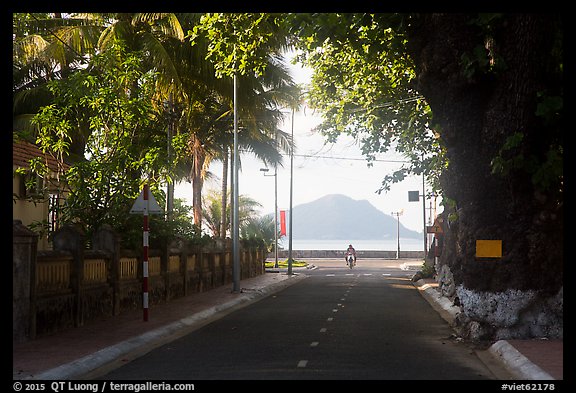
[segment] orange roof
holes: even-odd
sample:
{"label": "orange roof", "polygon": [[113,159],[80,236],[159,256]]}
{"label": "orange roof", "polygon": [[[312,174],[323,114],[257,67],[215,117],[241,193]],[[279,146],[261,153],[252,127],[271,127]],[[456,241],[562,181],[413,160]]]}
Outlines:
{"label": "orange roof", "polygon": [[[55,158],[48,154],[43,153],[36,145],[26,141],[21,140],[13,142],[13,166],[28,169],[30,168],[30,159],[38,157],[41,157],[51,171],[57,172],[59,167],[58,162]],[[70,166],[62,162],[64,170],[68,170]]]}

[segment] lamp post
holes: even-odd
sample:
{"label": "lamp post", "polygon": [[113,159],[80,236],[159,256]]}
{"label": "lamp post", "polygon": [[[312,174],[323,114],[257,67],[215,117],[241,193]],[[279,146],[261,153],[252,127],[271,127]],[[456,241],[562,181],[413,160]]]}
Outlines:
{"label": "lamp post", "polygon": [[291,135],[290,156],[290,193],[289,204],[290,208],[289,215],[289,239],[288,262],[288,267],[287,274],[292,276],[292,267],[293,263],[292,258],[292,237],[293,215],[292,217],[293,209],[293,167],[294,145],[293,141],[294,135],[294,113],[295,111],[293,106],[292,110],[291,129]]}
{"label": "lamp post", "polygon": [[232,208],[233,216],[232,230],[233,248],[233,286],[232,293],[240,293],[240,269],[239,218],[239,195],[238,180],[239,176],[238,137],[237,99],[237,77],[234,73],[233,97],[234,115],[234,130],[233,149],[234,153],[233,166],[233,204]]}
{"label": "lamp post", "polygon": [[[293,273],[292,269],[293,265],[292,250],[292,246],[293,220],[293,170],[294,148],[294,120],[295,110],[297,106],[299,106],[297,102],[295,102],[291,110],[291,132],[290,155],[290,176],[289,215],[289,226],[288,231],[289,231],[288,254],[288,265],[287,274],[292,275]],[[301,92],[297,97],[297,101],[299,102],[301,98],[306,92]]]}
{"label": "lamp post", "polygon": [[274,225],[275,247],[275,262],[274,267],[277,268],[279,267],[278,262],[278,217],[277,194],[277,166],[275,166],[275,170],[273,175],[269,175],[265,174],[270,170],[267,168],[261,168],[260,171],[262,171],[264,176],[274,176],[275,189],[274,218]]}
{"label": "lamp post", "polygon": [[399,259],[400,253],[400,246],[399,233],[400,225],[399,218],[403,213],[403,209],[397,212],[392,212],[391,214],[396,216],[397,218],[397,250],[396,259]]}

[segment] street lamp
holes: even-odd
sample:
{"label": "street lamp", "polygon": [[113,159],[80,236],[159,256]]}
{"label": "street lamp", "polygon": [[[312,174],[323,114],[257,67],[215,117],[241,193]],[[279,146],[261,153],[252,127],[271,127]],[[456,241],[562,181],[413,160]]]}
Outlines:
{"label": "street lamp", "polygon": [[233,220],[232,224],[233,254],[233,286],[232,293],[240,293],[240,254],[239,231],[239,189],[238,185],[239,173],[238,128],[237,105],[237,76],[234,72],[233,87],[234,126],[233,153],[234,151],[233,162],[233,197],[232,210]]}
{"label": "street lamp", "polygon": [[275,246],[275,262],[274,267],[277,268],[279,267],[278,262],[278,217],[277,194],[277,166],[275,166],[275,170],[273,175],[269,175],[265,174],[270,170],[267,168],[261,168],[260,171],[262,171],[264,176],[274,176],[275,189],[274,218],[274,224]]}
{"label": "street lamp", "polygon": [[400,246],[399,233],[400,225],[399,218],[403,213],[403,209],[397,212],[392,212],[391,214],[396,216],[397,218],[397,250],[396,259],[399,259],[400,253]]}
{"label": "street lamp", "polygon": [[[292,243],[293,215],[293,187],[294,145],[294,123],[295,105],[293,105],[291,109],[291,132],[290,155],[290,181],[289,204],[289,219],[288,258],[288,268],[287,273],[290,277],[293,273]],[[301,92],[303,93],[298,94],[297,98],[298,102],[306,92]]]}
{"label": "street lamp", "polygon": [[289,239],[288,262],[288,269],[287,273],[290,277],[293,273],[292,244],[292,235],[293,215],[292,217],[293,209],[293,166],[294,148],[294,144],[293,140],[294,136],[294,114],[295,110],[292,106],[291,125],[291,133],[290,156],[290,191],[289,204],[290,208],[289,215]]}

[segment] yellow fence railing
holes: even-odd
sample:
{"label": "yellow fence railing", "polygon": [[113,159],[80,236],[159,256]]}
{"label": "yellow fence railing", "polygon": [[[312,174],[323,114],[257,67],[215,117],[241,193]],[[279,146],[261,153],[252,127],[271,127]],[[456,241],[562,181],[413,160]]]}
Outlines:
{"label": "yellow fence railing", "polygon": [[119,273],[120,279],[136,279],[138,270],[138,259],[134,257],[133,258],[126,257],[120,258],[119,263]]}
{"label": "yellow fence railing", "polygon": [[62,291],[70,288],[70,281],[72,262],[71,258],[60,259],[47,261],[43,261],[37,264],[36,269],[36,287],[39,292],[43,292]]}
{"label": "yellow fence railing", "polygon": [[161,271],[161,259],[158,255],[158,257],[149,257],[148,266],[149,264],[149,276],[151,277],[160,275]]}
{"label": "yellow fence railing", "polygon": [[175,273],[176,273],[180,271],[180,256],[178,255],[171,255],[170,257],[169,255],[168,266],[168,272]]}
{"label": "yellow fence railing", "polygon": [[88,259],[84,261],[84,268],[83,281],[86,283],[105,283],[107,280],[107,267],[105,259]]}

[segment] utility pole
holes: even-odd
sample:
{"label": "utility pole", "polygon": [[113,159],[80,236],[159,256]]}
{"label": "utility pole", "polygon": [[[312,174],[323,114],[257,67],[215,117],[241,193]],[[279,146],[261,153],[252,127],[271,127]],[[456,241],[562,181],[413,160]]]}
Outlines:
{"label": "utility pole", "polygon": [[294,108],[292,108],[291,133],[290,160],[290,194],[289,203],[290,207],[289,216],[289,240],[288,263],[288,269],[287,274],[292,276],[292,243],[293,211],[293,168],[294,144],[293,140],[294,136]]}
{"label": "utility pole", "polygon": [[397,250],[396,259],[399,259],[400,253],[400,236],[399,232],[400,228],[400,223],[399,218],[403,213],[403,209],[397,212],[393,212],[391,213],[394,217],[394,214],[397,218]]}
{"label": "utility pole", "polygon": [[274,217],[274,225],[275,247],[275,262],[274,267],[277,268],[279,267],[278,262],[278,209],[277,198],[278,194],[277,183],[277,165],[275,165],[275,170],[273,175],[269,175],[265,174],[270,170],[267,168],[261,168],[260,171],[262,171],[264,176],[274,176],[275,192],[274,190],[275,199],[274,206],[275,210]]}
{"label": "utility pole", "polygon": [[232,237],[233,241],[233,288],[232,292],[236,293],[240,292],[240,266],[239,233],[239,203],[238,180],[238,159],[238,133],[237,110],[237,77],[235,72],[234,77],[233,103],[234,107],[234,139],[233,148],[234,152],[233,163],[233,225]]}
{"label": "utility pole", "polygon": [[[175,111],[173,101],[172,94],[170,92],[168,102],[168,115],[169,119],[167,135],[168,139],[167,146],[167,152],[168,164],[170,168],[172,165],[172,141],[174,133]],[[174,203],[174,184],[173,179],[169,180],[167,185],[166,210],[167,214],[166,215],[167,222],[172,220]]]}
{"label": "utility pole", "polygon": [[427,257],[428,246],[427,245],[427,239],[426,216],[426,208],[425,204],[426,200],[425,185],[425,175],[423,170],[422,175],[422,192],[423,202],[422,200],[423,206],[423,226],[424,248],[424,261],[426,261]]}

